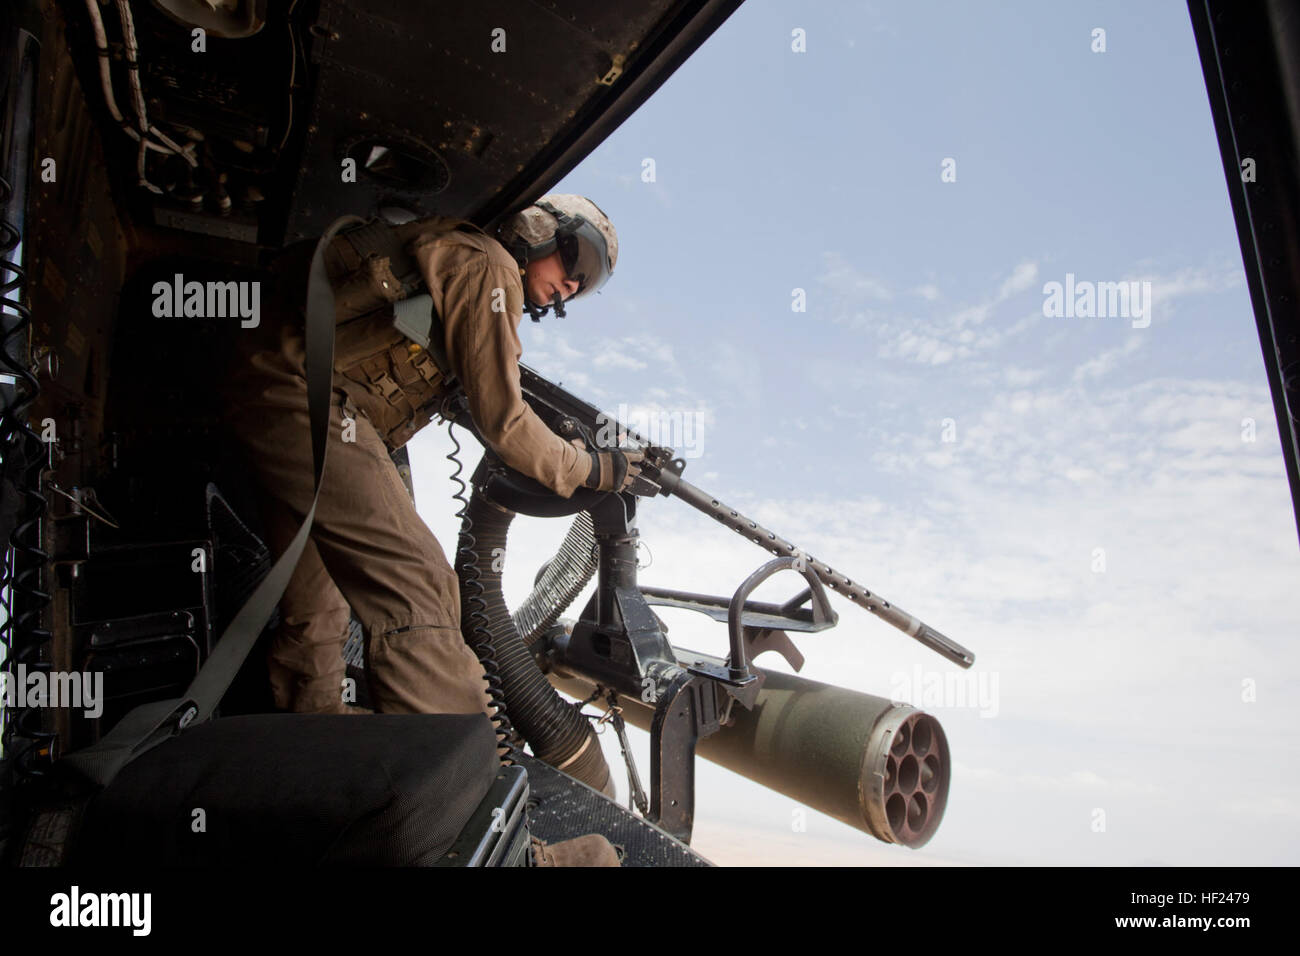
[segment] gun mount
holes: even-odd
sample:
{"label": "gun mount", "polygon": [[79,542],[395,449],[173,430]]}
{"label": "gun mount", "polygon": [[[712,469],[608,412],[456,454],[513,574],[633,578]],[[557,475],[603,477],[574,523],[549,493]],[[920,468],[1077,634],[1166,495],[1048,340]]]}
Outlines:
{"label": "gun mount", "polygon": [[[789,634],[822,632],[839,622],[826,591],[834,590],[960,666],[972,666],[974,653],[681,477],[686,463],[669,449],[652,444],[607,415],[522,365],[521,382],[526,399],[553,430],[566,437],[582,436],[592,447],[636,447],[646,455],[641,473],[627,491],[617,494],[580,490],[567,500],[507,466],[488,449],[473,476],[472,535],[504,545],[506,529],[516,513],[545,517],[578,515],[557,555],[540,572],[531,598],[506,622],[497,571],[486,592],[499,607],[488,607],[503,658],[531,658],[519,668],[541,668],[555,688],[605,708],[628,752],[622,732],[623,715],[651,734],[650,794],[647,800],[629,757],[629,780],[633,799],[652,822],[684,842],[690,841],[694,817],[694,758],[697,753],[887,842],[919,848],[936,832],[946,806],[951,763],[945,734],[935,717],[889,700],[753,667],[752,660],[764,651],[778,651],[797,672],[804,661]],[[638,499],[663,495],[681,500],[776,555],[746,578],[729,598],[646,586],[637,581]],[[729,651],[726,659],[670,645],[654,606],[694,610],[728,625]],[[806,586],[782,605],[755,601],[749,596],[765,580],[785,570],[800,574]],[[557,623],[560,614],[595,575],[597,588],[571,628]],[[448,403],[442,414],[473,429],[463,404]]]}

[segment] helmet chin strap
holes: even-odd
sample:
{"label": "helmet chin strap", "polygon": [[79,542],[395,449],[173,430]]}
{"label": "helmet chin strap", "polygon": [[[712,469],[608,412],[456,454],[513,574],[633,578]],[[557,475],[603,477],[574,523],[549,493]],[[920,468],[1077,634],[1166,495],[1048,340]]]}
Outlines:
{"label": "helmet chin strap", "polygon": [[533,322],[540,322],[541,317],[545,315],[548,310],[553,310],[556,317],[561,318],[566,316],[561,295],[557,292],[547,306],[535,306],[527,295],[524,296],[524,306]]}

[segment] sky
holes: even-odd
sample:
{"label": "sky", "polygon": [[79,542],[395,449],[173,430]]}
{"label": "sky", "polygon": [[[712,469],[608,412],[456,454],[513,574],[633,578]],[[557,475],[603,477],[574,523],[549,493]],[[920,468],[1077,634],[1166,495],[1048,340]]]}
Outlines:
{"label": "sky", "polygon": [[[685,476],[975,651],[976,666],[965,672],[834,594],[838,627],[799,639],[806,677],[900,700],[916,675],[957,675],[971,693],[925,703],[945,726],[954,762],[946,819],[922,850],[885,845],[854,829],[799,805],[702,760],[697,762],[695,847],[717,863],[784,865],[1076,864],[1265,865],[1300,863],[1300,765],[1293,728],[1300,713],[1299,548],[1273,412],[1194,38],[1184,3],[788,3],[748,0],[659,91],[553,190],[590,196],[619,229],[619,264],[600,296],[574,303],[565,319],[520,324],[525,363],[605,409],[656,428],[688,457]],[[684,505],[662,497],[642,504],[643,583],[729,595],[768,555]],[[418,509],[450,554],[457,540],[446,429],[430,425],[410,443]],[[568,520],[516,519],[506,570],[506,596],[515,607],[566,531]],[[1146,314],[1046,315],[1050,283],[1136,283]],[[722,654],[726,627],[688,612],[663,611],[675,645]],[[765,584],[757,598],[793,595],[798,580],[786,574]],[[623,800],[628,790],[616,744],[602,739]],[[649,773],[647,735],[630,730],[641,775]]]}

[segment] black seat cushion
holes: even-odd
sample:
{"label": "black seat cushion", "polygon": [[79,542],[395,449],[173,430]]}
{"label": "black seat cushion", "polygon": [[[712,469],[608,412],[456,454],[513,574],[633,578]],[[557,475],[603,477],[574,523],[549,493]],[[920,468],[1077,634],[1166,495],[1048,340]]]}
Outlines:
{"label": "black seat cushion", "polygon": [[308,715],[278,714],[221,718],[192,728],[136,758],[88,807],[69,862],[186,866],[267,864],[304,865],[428,865],[446,852],[491,786],[499,767],[494,729],[484,715]]}

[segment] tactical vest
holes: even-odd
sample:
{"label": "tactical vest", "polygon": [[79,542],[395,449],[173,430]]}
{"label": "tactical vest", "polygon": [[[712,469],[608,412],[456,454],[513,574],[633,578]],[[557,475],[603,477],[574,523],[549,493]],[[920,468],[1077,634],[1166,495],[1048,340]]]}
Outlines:
{"label": "tactical vest", "polygon": [[432,418],[444,397],[457,386],[444,347],[440,320],[433,312],[416,259],[406,251],[406,241],[416,235],[441,234],[460,229],[481,231],[470,222],[446,217],[431,217],[398,229],[379,220],[335,237],[326,255],[327,270],[336,295],[335,387],[344,391],[360,411],[364,413],[392,450],[400,447]]}

